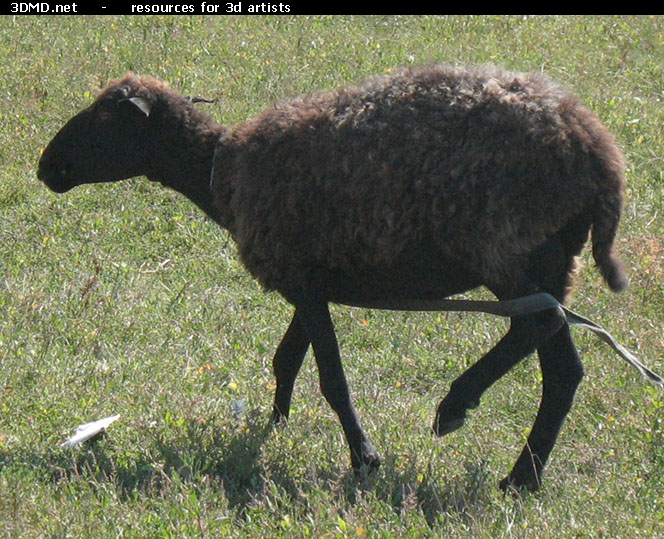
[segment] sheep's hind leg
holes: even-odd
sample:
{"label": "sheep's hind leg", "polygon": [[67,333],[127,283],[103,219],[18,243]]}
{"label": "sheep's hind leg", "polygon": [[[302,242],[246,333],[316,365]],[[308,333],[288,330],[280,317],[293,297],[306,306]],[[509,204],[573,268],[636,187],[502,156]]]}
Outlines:
{"label": "sheep's hind leg", "polygon": [[[444,435],[463,426],[467,410],[477,406],[481,396],[492,384],[507,373],[510,369],[558,331],[565,322],[564,314],[560,308],[547,310],[537,314],[512,319],[510,330],[495,347],[461,375],[452,383],[449,393],[440,403],[433,427],[434,432],[440,436]],[[529,483],[533,474],[531,466],[530,476],[526,473],[513,476],[513,484],[520,486]]]}
{"label": "sheep's hind leg", "polygon": [[350,449],[352,466],[356,473],[364,468],[370,471],[380,465],[380,458],[367,438],[352,404],[340,357],[339,349],[327,302],[312,298],[306,298],[297,303],[298,315],[307,336],[312,344],[319,372],[319,379],[322,392],[328,402],[339,417]]}
{"label": "sheep's hind leg", "polygon": [[276,351],[273,361],[273,369],[276,379],[276,387],[273,411],[271,418],[272,424],[277,424],[288,418],[289,414],[292,394],[295,380],[300,369],[309,346],[310,342],[299,319],[297,310],[292,319],[289,327]]}
{"label": "sheep's hind leg", "polygon": [[[540,485],[542,471],[554,446],[561,427],[572,405],[575,393],[584,373],[582,362],[572,340],[569,325],[565,322],[555,334],[541,343],[537,348],[542,374],[543,387],[539,410],[525,446],[510,473],[499,485],[504,490],[511,488],[535,491]],[[588,224],[585,215],[573,222],[561,236],[542,246],[534,256],[530,269],[532,278],[544,289],[563,303],[575,263],[574,256],[580,251],[587,236]]]}
{"label": "sheep's hind leg", "polygon": [[584,374],[583,366],[570,334],[569,327],[566,323],[555,335],[538,348],[538,352],[542,372],[543,386],[540,408],[526,444],[511,472],[500,484],[501,489],[506,490],[511,487],[522,488],[532,491],[539,489],[541,474],[555,443],[564,420],[571,408],[576,390]]}

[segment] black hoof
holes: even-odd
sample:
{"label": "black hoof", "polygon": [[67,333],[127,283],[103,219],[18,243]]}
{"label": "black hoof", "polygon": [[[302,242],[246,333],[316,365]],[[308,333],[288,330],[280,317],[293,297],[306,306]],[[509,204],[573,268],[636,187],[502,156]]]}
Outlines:
{"label": "black hoof", "polygon": [[366,469],[368,473],[370,473],[375,470],[376,470],[380,467],[381,461],[379,455],[374,453],[364,457],[363,462],[361,469]]}
{"label": "black hoof", "polygon": [[356,475],[363,476],[368,475],[372,472],[380,467],[381,461],[377,452],[371,446],[364,446],[361,458],[356,458],[357,456],[353,454],[352,464],[353,470]]}
{"label": "black hoof", "polygon": [[433,433],[440,437],[450,433],[458,429],[464,425],[465,419],[461,418],[451,419],[445,420],[439,417],[437,417],[432,428]]}
{"label": "black hoof", "polygon": [[287,409],[283,411],[275,404],[273,407],[269,422],[272,425],[282,425],[287,423],[289,414]]}
{"label": "black hoof", "polygon": [[515,497],[521,497],[531,492],[534,492],[538,490],[540,486],[540,482],[538,478],[531,475],[528,477],[518,478],[511,474],[506,477],[500,482],[499,487],[505,494],[509,494]]}
{"label": "black hoof", "polygon": [[454,407],[449,404],[447,398],[440,402],[432,429],[434,433],[439,436],[443,436],[458,429],[464,425],[466,417],[466,410],[470,408],[475,408],[478,404],[473,402],[469,403],[464,407]]}

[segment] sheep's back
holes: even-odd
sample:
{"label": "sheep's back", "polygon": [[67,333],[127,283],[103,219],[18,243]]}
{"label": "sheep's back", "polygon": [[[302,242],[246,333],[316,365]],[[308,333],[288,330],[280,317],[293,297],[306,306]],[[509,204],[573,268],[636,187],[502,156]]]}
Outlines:
{"label": "sheep's back", "polygon": [[298,284],[304,272],[319,266],[350,273],[359,268],[387,268],[415,244],[474,268],[486,279],[508,273],[525,256],[589,204],[598,188],[589,140],[583,140],[585,117],[593,116],[565,91],[539,75],[507,73],[495,70],[471,71],[438,66],[373,80],[360,87],[294,100],[280,105],[227,134],[218,153],[220,183],[226,184],[233,221],[231,228],[247,268],[269,288],[283,290]]}

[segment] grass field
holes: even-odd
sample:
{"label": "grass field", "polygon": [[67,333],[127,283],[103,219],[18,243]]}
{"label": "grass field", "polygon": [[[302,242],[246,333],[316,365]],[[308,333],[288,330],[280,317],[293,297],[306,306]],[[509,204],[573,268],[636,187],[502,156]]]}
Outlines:
{"label": "grass field", "polygon": [[[627,201],[619,246],[631,274],[632,287],[621,296],[608,292],[588,256],[571,307],[602,324],[656,371],[664,371],[664,17],[105,17],[0,17],[0,537],[597,537],[664,537],[664,393],[647,383],[593,336],[574,330],[588,372],[549,465],[542,491],[521,499],[505,498],[496,486],[518,456],[538,408],[541,380],[536,360],[530,358],[490,389],[464,428],[439,440],[428,431],[437,405],[453,380],[505,332],[506,323],[484,315],[393,313],[336,307],[332,310],[356,407],[384,465],[366,481],[353,478],[341,427],[319,391],[314,363],[309,357],[297,382],[289,426],[266,432],[274,387],[270,358],[289,320],[291,309],[279,296],[265,294],[240,265],[232,240],[187,201],[140,178],[112,185],[86,186],[57,197],[35,179],[40,152],[64,121],[92,100],[98,87],[130,70],[163,78],[184,94],[218,98],[217,103],[200,105],[226,124],[236,124],[283,97],[337,86],[404,65],[433,62],[491,63],[517,70],[542,70],[573,88],[615,133],[629,160]],[[77,424],[118,413],[123,416],[103,440],[76,451],[58,447]]]}

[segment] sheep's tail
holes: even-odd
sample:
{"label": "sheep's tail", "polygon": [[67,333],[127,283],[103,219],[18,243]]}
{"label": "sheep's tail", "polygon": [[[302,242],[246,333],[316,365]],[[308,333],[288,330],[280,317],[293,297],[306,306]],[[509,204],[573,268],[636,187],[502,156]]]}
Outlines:
{"label": "sheep's tail", "polygon": [[618,255],[614,253],[614,242],[617,234],[622,208],[623,193],[625,184],[624,175],[624,162],[621,153],[614,144],[605,145],[601,167],[602,171],[602,181],[600,185],[600,191],[593,208],[592,241],[592,253],[601,274],[613,292],[620,292],[628,286],[629,280]]}
{"label": "sheep's tail", "polygon": [[594,221],[592,235],[592,246],[593,256],[603,277],[612,291],[619,292],[625,289],[628,285],[629,281],[620,259],[613,251],[612,247],[617,227],[618,221],[605,219],[605,216],[601,216]]}

